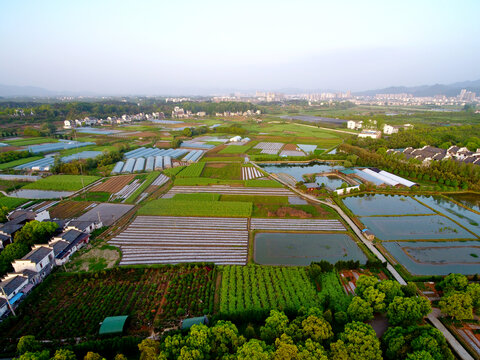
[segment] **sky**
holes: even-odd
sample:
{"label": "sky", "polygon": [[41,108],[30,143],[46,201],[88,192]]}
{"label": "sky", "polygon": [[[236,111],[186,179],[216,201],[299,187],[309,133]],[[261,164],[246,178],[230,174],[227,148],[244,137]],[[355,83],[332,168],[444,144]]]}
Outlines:
{"label": "sky", "polygon": [[143,94],[152,95],[179,94],[211,94],[235,91],[280,91],[286,89],[356,91],[402,85],[410,86],[480,79],[480,0],[355,1],[351,0],[326,1],[322,0],[244,0],[240,1],[218,0],[88,0],[76,1],[54,0],[2,0],[0,6],[0,84],[23,86],[36,86],[58,91],[87,92],[109,95]]}

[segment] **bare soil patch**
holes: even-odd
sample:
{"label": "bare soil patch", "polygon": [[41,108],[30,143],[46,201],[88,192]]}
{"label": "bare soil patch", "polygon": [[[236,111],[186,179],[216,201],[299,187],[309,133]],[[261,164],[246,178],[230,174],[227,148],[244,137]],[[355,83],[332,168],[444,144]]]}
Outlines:
{"label": "bare soil patch", "polygon": [[125,175],[117,176],[110,178],[106,181],[92,188],[90,191],[95,192],[102,192],[115,193],[119,191],[125,186],[131,182],[135,177],[136,176],[132,174],[130,175]]}

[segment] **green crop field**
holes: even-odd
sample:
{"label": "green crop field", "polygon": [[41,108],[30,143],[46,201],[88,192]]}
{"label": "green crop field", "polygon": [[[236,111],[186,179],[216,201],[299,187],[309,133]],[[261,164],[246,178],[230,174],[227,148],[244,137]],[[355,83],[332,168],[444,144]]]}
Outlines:
{"label": "green crop field", "polygon": [[110,199],[111,194],[107,192],[86,192],[82,194],[72,199],[72,200],[77,201],[101,202],[106,202]]}
{"label": "green crop field", "polygon": [[202,173],[202,177],[209,178],[221,179],[230,180],[241,180],[241,163],[229,163],[223,164],[217,163],[215,164],[207,164]]}
{"label": "green crop field", "polygon": [[0,170],[3,170],[8,168],[12,168],[16,166],[25,164],[29,162],[35,161],[44,158],[41,156],[33,156],[31,157],[25,158],[12,161],[5,163],[0,164]]}
{"label": "green crop field", "polygon": [[0,195],[0,207],[6,207],[9,209],[7,210],[12,210],[23,204],[28,201],[28,199],[9,197],[7,197],[1,194]]}
{"label": "green crop field", "polygon": [[303,267],[287,267],[267,266],[250,265],[246,266],[222,266],[222,281],[220,295],[220,314],[229,317],[241,316],[246,313],[259,315],[266,314],[272,309],[281,309],[286,311],[295,312],[302,308],[317,307],[321,305],[319,296],[314,286]]}
{"label": "green crop field", "polygon": [[220,154],[241,154],[245,153],[250,149],[251,145],[232,145],[228,146],[218,152]]}
{"label": "green crop field", "polygon": [[250,217],[252,210],[252,204],[243,202],[231,202],[209,201],[193,201],[169,199],[157,199],[146,203],[138,212],[139,215],[150,215],[173,216],[217,216],[240,217]]}
{"label": "green crop field", "polygon": [[289,204],[287,196],[270,196],[248,195],[221,195],[220,200],[223,201],[250,202],[256,204],[274,204],[287,205]]}
{"label": "green crop field", "polygon": [[272,180],[258,180],[252,179],[254,180],[245,180],[245,186],[248,187],[259,187],[278,188],[282,188],[283,186],[282,184],[276,181]]}
{"label": "green crop field", "polygon": [[199,177],[200,178],[176,178],[174,182],[174,186],[194,186],[215,185],[238,185],[242,186],[245,182],[242,180],[227,180],[215,179]]}
{"label": "green crop field", "polygon": [[197,201],[219,201],[220,199],[220,194],[210,193],[181,193],[179,194],[175,194],[173,198],[175,200]]}
{"label": "green crop field", "polygon": [[200,159],[200,162],[243,162],[245,158],[241,157],[202,157],[202,159]]}
{"label": "green crop field", "polygon": [[3,141],[6,143],[12,146],[24,146],[40,144],[45,143],[52,143],[57,142],[57,140],[50,138],[39,137],[37,138],[24,138],[13,140],[9,140]]}
{"label": "green crop field", "polygon": [[177,174],[177,177],[182,178],[200,177],[205,166],[205,163],[195,163],[188,166],[181,171]]}
{"label": "green crop field", "polygon": [[170,176],[175,176],[184,169],[187,167],[185,166],[180,166],[178,167],[165,169],[164,172],[165,175]]}
{"label": "green crop field", "polygon": [[60,191],[76,191],[82,189],[82,186],[86,186],[101,178],[96,176],[92,176],[68,175],[53,175],[48,177],[41,179],[33,183],[29,184],[24,187],[26,189],[47,190]]}
{"label": "green crop field", "polygon": [[144,182],[127,198],[126,203],[133,203],[140,194],[146,190],[155,179],[159,176],[160,172],[158,171],[153,171],[146,176]]}
{"label": "green crop field", "polygon": [[336,271],[325,273],[320,274],[320,288],[321,286],[320,298],[327,299],[332,305],[336,311],[346,311],[350,303],[350,298],[345,292],[341,284]]}

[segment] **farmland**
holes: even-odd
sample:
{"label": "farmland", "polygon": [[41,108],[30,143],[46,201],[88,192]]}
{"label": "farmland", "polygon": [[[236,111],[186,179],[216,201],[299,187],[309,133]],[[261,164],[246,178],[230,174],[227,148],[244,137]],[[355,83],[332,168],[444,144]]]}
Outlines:
{"label": "farmland", "polygon": [[[273,196],[290,196],[294,193],[288,190],[283,188],[257,187],[248,187],[214,186],[175,186],[168,192],[172,194],[181,193],[218,193],[224,195],[250,195]],[[263,181],[262,179],[257,181]]]}
{"label": "farmland", "polygon": [[4,195],[0,194],[0,207],[6,207],[10,210],[12,210],[28,201],[27,199],[17,198],[2,196]]}
{"label": "farmland", "polygon": [[195,163],[188,166],[178,173],[176,176],[180,178],[199,177],[201,174],[205,165],[205,163]]}
{"label": "farmland", "polygon": [[86,201],[74,201],[68,200],[60,203],[53,208],[49,209],[51,217],[54,218],[67,219],[71,219],[79,216],[94,203]]}
{"label": "farmland", "polygon": [[135,177],[135,175],[131,174],[129,175],[122,175],[109,178],[104,182],[93,187],[90,191],[98,192],[108,192],[112,194],[117,192],[121,190],[125,186],[129,184]]}
{"label": "farmland", "polygon": [[101,178],[96,176],[92,176],[66,175],[53,175],[29,184],[24,187],[26,189],[46,190],[61,191],[75,191],[79,190],[88,185],[96,181]]}
{"label": "farmland", "polygon": [[70,338],[97,334],[100,322],[107,316],[130,315],[126,330],[128,334],[147,334],[154,328],[154,323],[158,325],[177,318],[177,309],[182,308],[187,315],[194,316],[213,311],[214,272],[207,267],[201,266],[192,267],[188,266],[148,268],[117,268],[100,272],[79,274],[53,274],[21,305],[14,325],[2,330],[2,337],[17,337],[33,333],[39,339],[53,339]]}
{"label": "farmland", "polygon": [[202,177],[216,179],[237,180],[241,179],[241,167],[240,163],[213,163],[208,165],[203,169]]}
{"label": "farmland", "polygon": [[218,264],[246,264],[248,242],[247,219],[186,217],[148,216],[138,216],[128,228],[111,240],[110,244],[120,247],[123,255],[120,265],[143,264],[173,264],[185,262],[214,262]]}
{"label": "farmland", "polygon": [[40,156],[30,156],[32,157],[24,158],[12,161],[5,163],[0,164],[0,170],[2,170],[15,167],[16,166],[21,165],[34,161],[44,158]]}
{"label": "farmland", "polygon": [[282,309],[286,311],[295,313],[303,306],[307,308],[311,307],[320,306],[320,299],[304,268],[298,267],[284,267],[248,265],[243,267],[239,266],[226,266],[222,268],[222,282],[220,294],[220,312],[222,316],[235,318],[250,314],[259,317],[266,314],[272,309]]}
{"label": "farmland", "polygon": [[251,145],[229,145],[231,146],[227,146],[218,152],[220,154],[242,154],[247,152],[251,147]]}
{"label": "farmland", "polygon": [[252,210],[252,204],[243,202],[197,201],[191,201],[168,199],[158,199],[147,202],[138,212],[139,215],[153,215],[176,216],[220,216],[243,217],[250,217]]}

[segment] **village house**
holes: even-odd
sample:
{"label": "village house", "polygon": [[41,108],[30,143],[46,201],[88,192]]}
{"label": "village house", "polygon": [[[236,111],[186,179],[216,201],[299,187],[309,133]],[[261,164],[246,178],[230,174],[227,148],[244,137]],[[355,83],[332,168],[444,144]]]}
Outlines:
{"label": "village house", "polygon": [[66,229],[67,230],[73,229],[78,231],[87,233],[89,234],[96,229],[100,229],[103,225],[104,224],[100,221],[96,222],[97,221],[86,221],[76,220],[72,220],[67,224]]}
{"label": "village house", "polygon": [[55,259],[55,264],[58,266],[62,265],[67,262],[74,253],[83,246],[88,243],[89,239],[89,234],[84,232],[79,231],[74,229],[71,229],[66,231],[58,236],[53,238],[49,243],[49,247],[53,247]]}
{"label": "village house", "polygon": [[363,121],[357,121],[350,120],[348,121],[347,122],[347,128],[349,129],[358,130],[362,128],[363,126]]}
{"label": "village house", "polygon": [[[1,281],[0,284],[0,298],[2,298],[6,301],[7,299],[12,306],[25,294],[21,291],[28,285],[28,277],[16,274],[6,275]],[[4,315],[0,311],[0,315]]]}
{"label": "village house", "polygon": [[20,259],[15,260],[11,263],[16,273],[20,273],[26,270],[30,270],[38,273],[39,280],[43,279],[49,274],[53,267],[55,263],[54,258],[54,251],[52,246],[46,245],[34,245],[31,251],[26,255]]}
{"label": "village house", "polygon": [[368,138],[377,139],[381,138],[381,132],[377,130],[369,130],[365,129],[360,133],[359,132],[358,137],[361,138]]}

